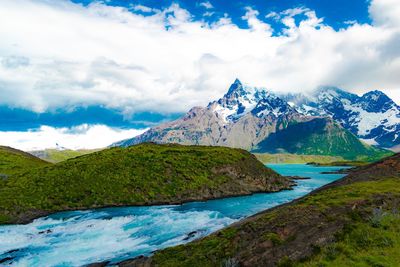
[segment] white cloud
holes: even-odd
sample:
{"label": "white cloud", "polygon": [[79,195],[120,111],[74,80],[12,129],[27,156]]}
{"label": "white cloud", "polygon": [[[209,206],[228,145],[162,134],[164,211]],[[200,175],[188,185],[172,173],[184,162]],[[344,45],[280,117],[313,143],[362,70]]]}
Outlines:
{"label": "white cloud", "polygon": [[216,13],[214,12],[210,12],[208,11],[204,13],[203,16],[206,17],[210,17],[214,15]]}
{"label": "white cloud", "polygon": [[274,11],[272,11],[265,16],[267,18],[271,18],[276,20],[280,19],[281,15],[280,17],[280,14]]}
{"label": "white cloud", "polygon": [[[164,10],[153,10],[150,16],[136,14],[125,8],[108,6],[98,2],[85,6],[74,4],[66,0],[55,1],[39,0],[1,0],[0,9],[0,104],[8,104],[40,111],[50,108],[83,104],[99,104],[132,111],[182,112],[196,105],[203,105],[225,93],[229,84],[237,77],[250,85],[263,86],[279,91],[301,91],[314,89],[320,85],[334,85],[360,93],[373,89],[383,90],[400,102],[400,49],[398,45],[400,38],[400,2],[396,0],[372,0],[370,9],[373,25],[354,23],[336,32],[312,11],[306,8],[291,9],[277,15],[287,28],[282,35],[274,36],[269,25],[258,18],[267,15],[251,8],[245,10],[243,16],[250,29],[239,29],[227,15],[211,25],[201,21],[195,21],[189,12],[174,4]],[[293,17],[303,13],[301,22],[296,24]],[[140,6],[142,12],[149,9]]]}
{"label": "white cloud", "polygon": [[134,11],[140,11],[145,13],[149,13],[159,11],[159,10],[151,8],[147,6],[142,5],[138,4],[140,5],[131,5],[131,9]]}
{"label": "white cloud", "polygon": [[72,149],[90,149],[106,147],[114,142],[133,137],[144,132],[146,130],[128,130],[112,128],[102,125],[90,125],[85,124],[70,128],[56,128],[48,126],[42,126],[37,130],[33,130],[25,132],[0,132],[0,144],[12,147],[26,151],[39,150],[47,148],[55,148],[57,143],[60,146]]}
{"label": "white cloud", "polygon": [[198,4],[206,9],[212,9],[214,8],[212,4],[211,5],[210,1],[203,1],[205,2],[200,2],[202,3]]}
{"label": "white cloud", "polygon": [[371,16],[374,21],[374,24],[378,26],[389,27],[400,27],[400,4],[398,0],[372,0],[369,10]]}
{"label": "white cloud", "polygon": [[265,23],[257,18],[259,16],[259,12],[250,7],[247,7],[245,8],[246,12],[244,16],[242,16],[242,19],[247,21],[250,30],[255,31],[259,31],[264,33],[267,34],[266,38],[272,34],[272,32],[271,28],[269,24]]}

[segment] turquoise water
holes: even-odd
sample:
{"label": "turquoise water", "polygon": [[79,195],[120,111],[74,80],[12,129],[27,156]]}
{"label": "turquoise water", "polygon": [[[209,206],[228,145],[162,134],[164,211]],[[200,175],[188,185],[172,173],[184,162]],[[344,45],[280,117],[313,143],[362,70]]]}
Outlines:
{"label": "turquoise water", "polygon": [[263,193],[247,196],[221,199],[202,202],[193,202],[180,205],[169,205],[146,207],[131,207],[109,208],[86,211],[63,212],[37,219],[26,225],[18,225],[0,226],[0,261],[0,265],[11,266],[80,266],[90,263],[108,260],[112,263],[142,255],[147,255],[156,250],[188,242],[216,231],[242,218],[300,197],[321,186],[341,178],[342,174],[321,174],[321,172],[338,170],[338,167],[318,167],[296,164],[276,164],[268,166],[283,175],[294,175],[312,178],[307,180],[297,180],[298,185],[294,189],[275,193]]}

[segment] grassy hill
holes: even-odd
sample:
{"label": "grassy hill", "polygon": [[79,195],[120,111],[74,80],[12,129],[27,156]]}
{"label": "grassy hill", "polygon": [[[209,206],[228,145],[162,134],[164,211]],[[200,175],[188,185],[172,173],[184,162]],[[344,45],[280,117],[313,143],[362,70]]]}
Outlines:
{"label": "grassy hill", "polygon": [[19,150],[4,146],[0,146],[0,179],[4,179],[22,172],[29,171],[30,169],[49,165],[50,164],[28,153]]}
{"label": "grassy hill", "polygon": [[38,216],[61,210],[82,209],[109,206],[157,204],[164,203],[179,203],[191,200],[201,200],[229,196],[249,194],[262,191],[276,191],[289,188],[293,182],[266,167],[251,154],[245,150],[220,147],[188,146],[174,145],[159,145],[146,143],[126,148],[112,148],[89,154],[44,167],[0,181],[0,223],[26,222]]}
{"label": "grassy hill", "polygon": [[29,151],[29,153],[39,158],[52,163],[56,163],[69,159],[88,154],[102,150],[100,149],[86,149],[74,150],[66,149],[62,150],[56,149],[46,149],[44,150]]}
{"label": "grassy hill", "polygon": [[274,208],[239,222],[214,234],[188,244],[166,249],[155,253],[152,258],[141,258],[123,263],[119,266],[275,266],[399,266],[400,258],[400,217],[399,213],[400,203],[400,153],[373,164],[361,167],[344,178],[292,203]]}
{"label": "grassy hill", "polygon": [[352,160],[373,161],[393,154],[392,152],[374,147],[361,142],[356,136],[333,121],[326,118],[317,118],[307,122],[295,123],[290,125],[286,128],[272,134],[258,145],[258,148],[253,152],[260,153],[285,153],[305,155],[317,155],[341,157],[347,160]]}
{"label": "grassy hill", "polygon": [[345,160],[343,158],[338,156],[336,157],[332,156],[312,155],[304,155],[294,154],[280,153],[276,154],[262,153],[254,153],[254,154],[257,158],[257,159],[266,164],[269,163],[276,163],[280,164],[283,163],[287,164],[298,163],[309,163],[311,162],[321,164],[328,164],[332,162],[336,162]]}

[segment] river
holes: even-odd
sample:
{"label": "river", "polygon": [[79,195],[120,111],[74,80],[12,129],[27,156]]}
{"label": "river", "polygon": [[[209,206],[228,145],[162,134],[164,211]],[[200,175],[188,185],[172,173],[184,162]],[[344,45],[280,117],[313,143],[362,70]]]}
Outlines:
{"label": "river", "polygon": [[27,266],[31,267],[56,266],[80,266],[95,262],[109,261],[114,263],[141,255],[148,255],[156,250],[185,243],[209,234],[229,225],[236,221],[272,207],[291,201],[304,195],[317,188],[343,177],[343,174],[324,174],[320,172],[338,171],[339,167],[318,167],[300,164],[270,164],[268,166],[283,175],[310,177],[311,179],[297,181],[298,185],[292,190],[288,190],[275,193],[261,193],[248,196],[219,199],[202,202],[192,202],[181,205],[168,205],[144,207],[124,207],[55,213],[49,216],[37,219],[27,225],[14,225],[0,226],[0,262],[6,266]]}

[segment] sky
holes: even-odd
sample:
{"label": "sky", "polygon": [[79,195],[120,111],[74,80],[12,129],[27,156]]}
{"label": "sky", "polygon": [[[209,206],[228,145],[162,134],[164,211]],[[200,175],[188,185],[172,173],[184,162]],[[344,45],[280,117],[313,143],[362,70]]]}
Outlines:
{"label": "sky", "polygon": [[237,77],[246,85],[264,87],[276,92],[307,92],[324,85],[334,86],[359,94],[378,88],[400,105],[400,0],[339,0],[331,1],[297,0],[206,1],[114,0],[101,1],[81,0],[1,0],[0,9],[0,144],[28,150],[55,146],[56,142],[68,148],[91,148],[105,146],[105,142],[112,142],[129,137],[159,123],[177,118],[193,106],[202,106],[221,97]]}

